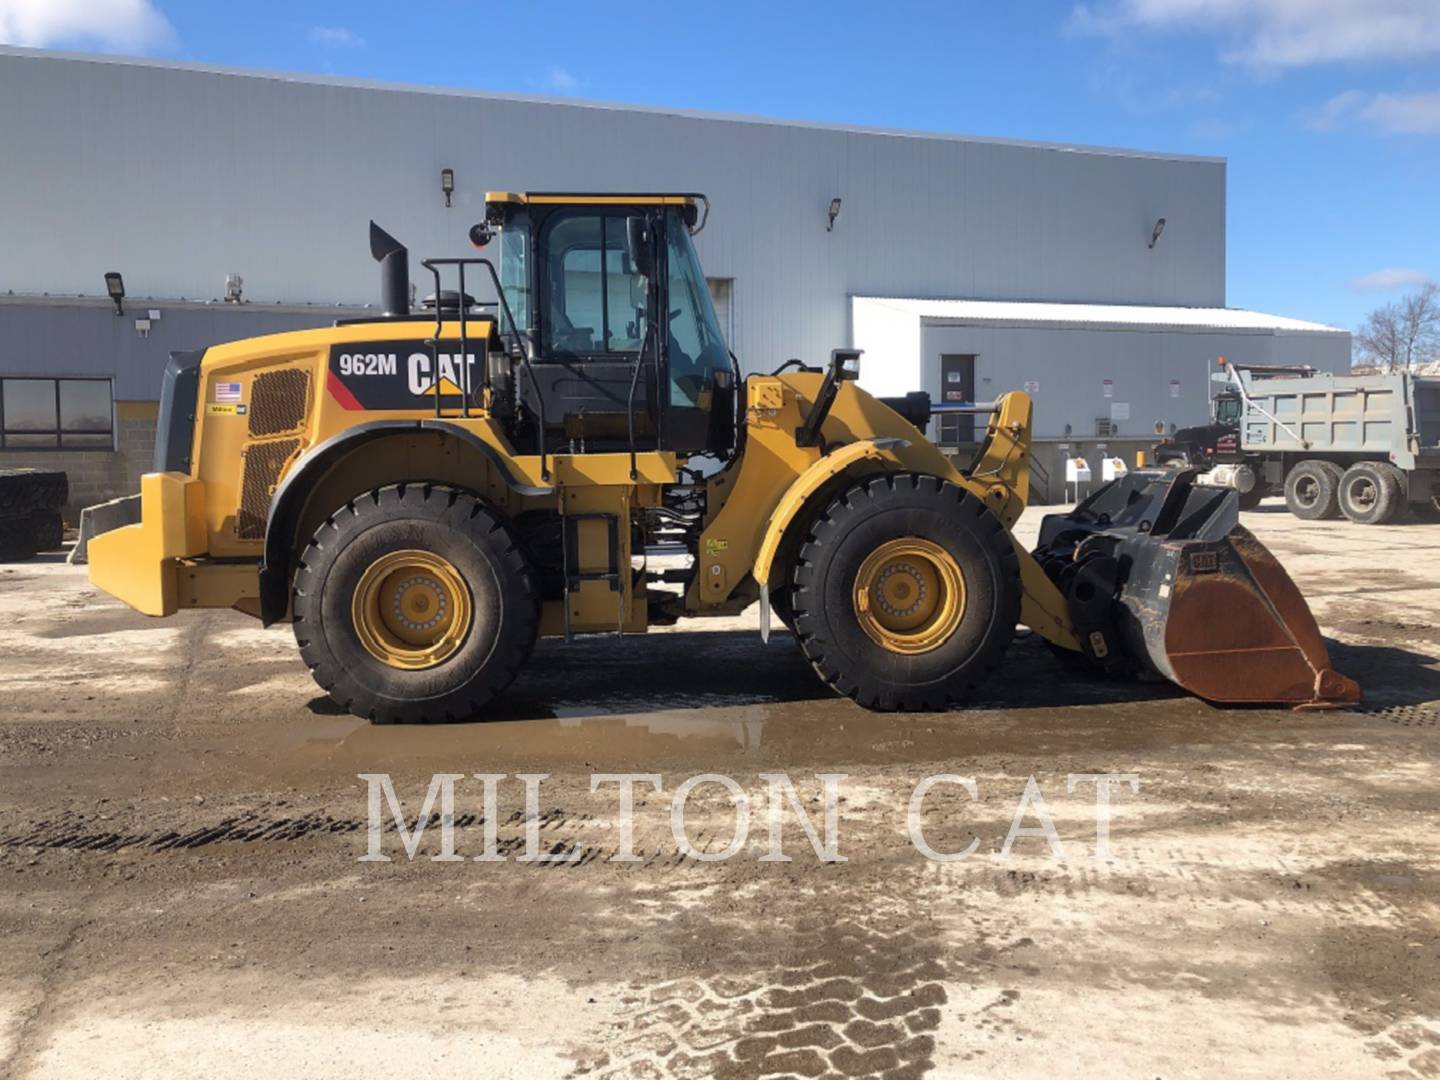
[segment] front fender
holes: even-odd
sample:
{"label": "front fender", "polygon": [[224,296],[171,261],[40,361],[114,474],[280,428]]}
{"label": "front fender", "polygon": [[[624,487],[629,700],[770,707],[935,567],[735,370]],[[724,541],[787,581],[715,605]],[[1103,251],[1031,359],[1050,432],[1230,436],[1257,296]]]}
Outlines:
{"label": "front fender", "polygon": [[894,458],[888,453],[910,445],[906,440],[898,438],[879,438],[861,440],[836,449],[815,461],[791,483],[777,504],[769,519],[753,565],[753,580],[768,589],[775,559],[787,530],[812,496],[832,479],[860,461],[871,460],[889,460],[893,466]]}

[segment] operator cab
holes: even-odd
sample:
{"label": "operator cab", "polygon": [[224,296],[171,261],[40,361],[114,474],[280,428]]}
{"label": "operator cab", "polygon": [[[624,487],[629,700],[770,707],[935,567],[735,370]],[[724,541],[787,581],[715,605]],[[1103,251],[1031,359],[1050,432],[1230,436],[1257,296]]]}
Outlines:
{"label": "operator cab", "polygon": [[[524,356],[502,355],[498,383],[510,382],[517,441],[522,446],[540,430],[550,450],[667,450],[682,455],[728,453],[735,443],[736,366],[721,332],[691,236],[702,229],[709,204],[702,195],[488,193],[485,224],[471,230],[472,242],[485,246],[498,233],[500,282],[504,303],[519,333]],[[502,338],[510,330],[502,311]]]}

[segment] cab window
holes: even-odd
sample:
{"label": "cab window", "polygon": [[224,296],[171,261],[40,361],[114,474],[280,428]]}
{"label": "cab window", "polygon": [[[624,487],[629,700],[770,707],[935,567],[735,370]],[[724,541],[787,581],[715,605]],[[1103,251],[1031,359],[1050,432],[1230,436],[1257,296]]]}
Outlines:
{"label": "cab window", "polygon": [[670,211],[667,216],[667,274],[669,317],[668,361],[671,405],[697,407],[701,405],[701,394],[713,386],[713,373],[718,370],[729,371],[731,366],[727,347],[719,328],[708,287],[687,229],[678,212]]}
{"label": "cab window", "polygon": [[545,354],[568,357],[637,353],[645,333],[647,285],[645,277],[635,271],[626,252],[625,221],[623,215],[580,213],[552,217],[543,232],[546,269],[542,315],[542,342]]}

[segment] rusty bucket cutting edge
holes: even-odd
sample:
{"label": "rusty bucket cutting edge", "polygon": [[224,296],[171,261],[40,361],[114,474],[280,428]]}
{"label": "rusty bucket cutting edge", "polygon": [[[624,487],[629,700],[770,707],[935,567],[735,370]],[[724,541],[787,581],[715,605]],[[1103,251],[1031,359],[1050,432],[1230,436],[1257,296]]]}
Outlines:
{"label": "rusty bucket cutting edge", "polygon": [[1334,709],[1355,705],[1362,695],[1358,684],[1333,669],[1319,628],[1303,596],[1273,554],[1238,522],[1238,498],[1234,492],[1195,485],[1193,470],[1134,473],[1099,490],[1069,514],[1047,516],[1035,556],[1071,599],[1072,611],[1083,640],[1098,629],[1111,648],[1201,698],[1223,704],[1284,704],[1299,709]]}

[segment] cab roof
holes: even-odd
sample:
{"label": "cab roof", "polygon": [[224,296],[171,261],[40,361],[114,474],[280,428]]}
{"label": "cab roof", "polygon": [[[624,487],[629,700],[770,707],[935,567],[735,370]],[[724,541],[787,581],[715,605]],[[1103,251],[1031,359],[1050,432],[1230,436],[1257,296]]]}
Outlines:
{"label": "cab roof", "polygon": [[599,192],[520,192],[486,192],[485,203],[542,204],[637,204],[691,206],[708,203],[706,196],[700,193],[659,193]]}

